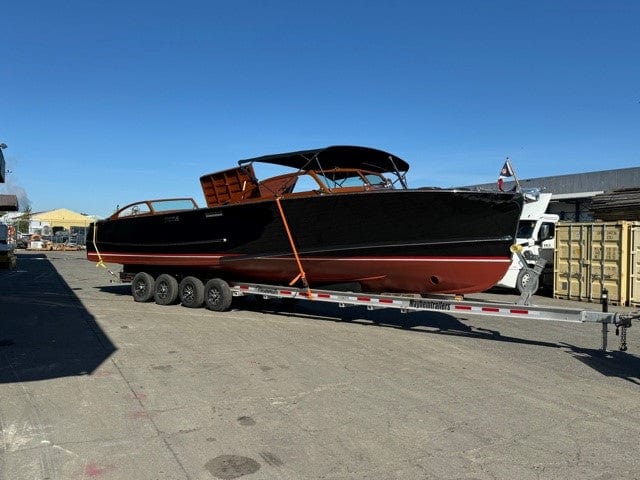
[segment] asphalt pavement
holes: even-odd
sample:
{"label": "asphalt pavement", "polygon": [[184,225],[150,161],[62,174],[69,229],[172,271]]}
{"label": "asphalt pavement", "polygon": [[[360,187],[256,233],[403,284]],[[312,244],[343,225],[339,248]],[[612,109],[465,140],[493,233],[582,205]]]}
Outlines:
{"label": "asphalt pavement", "polygon": [[[85,260],[83,252],[20,252],[16,270],[0,270],[0,479],[244,479],[640,479],[640,326],[629,329],[628,352],[599,352],[602,326],[468,316],[457,318],[444,313],[411,313],[336,306],[311,302],[241,301],[231,312],[217,313],[202,309],[134,303],[127,285],[115,283],[107,270]],[[535,297],[533,302],[597,310],[601,306]],[[481,294],[481,298],[513,300],[515,295]],[[617,348],[613,328],[609,348]]]}

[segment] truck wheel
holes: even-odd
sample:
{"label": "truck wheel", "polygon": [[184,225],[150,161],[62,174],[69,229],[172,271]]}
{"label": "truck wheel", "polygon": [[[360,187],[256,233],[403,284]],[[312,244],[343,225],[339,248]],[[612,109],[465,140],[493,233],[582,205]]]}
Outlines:
{"label": "truck wheel", "polygon": [[149,302],[154,296],[154,277],[145,272],[138,272],[133,278],[131,284],[131,291],[135,302]]}
{"label": "truck wheel", "polygon": [[180,282],[178,291],[180,300],[183,306],[190,308],[196,308],[201,307],[204,301],[204,285],[202,281],[195,277],[191,276],[187,276]]}
{"label": "truck wheel", "polygon": [[228,284],[224,280],[218,279],[211,279],[204,285],[204,304],[207,309],[220,312],[227,311],[230,307],[233,298],[231,290]]}
{"label": "truck wheel", "polygon": [[517,278],[516,287],[521,294],[526,291],[526,293],[530,291],[532,295],[536,293],[539,287],[539,278],[536,278],[530,270],[526,269],[522,269],[519,273]]}
{"label": "truck wheel", "polygon": [[178,283],[174,276],[166,274],[160,274],[156,280],[154,286],[154,300],[159,305],[170,305],[175,303],[178,297]]}

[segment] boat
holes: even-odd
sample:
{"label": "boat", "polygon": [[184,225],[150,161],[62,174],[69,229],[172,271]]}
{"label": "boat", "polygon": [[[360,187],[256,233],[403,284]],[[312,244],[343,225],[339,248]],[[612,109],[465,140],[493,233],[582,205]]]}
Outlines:
{"label": "boat", "polygon": [[[239,161],[237,167],[201,176],[200,181],[207,207],[199,207],[193,198],[175,198],[141,201],[125,206],[106,219],[91,224],[87,237],[87,260],[121,264],[124,274],[144,271],[154,276],[168,274],[179,278],[189,274],[204,279],[217,278],[281,285],[301,283],[311,287],[350,285],[367,292],[430,293],[463,294],[487,290],[502,278],[512,261],[510,248],[514,241],[523,201],[519,193],[436,188],[409,188],[406,180],[409,164],[395,155],[374,148],[351,146],[332,146],[323,148],[271,155]],[[267,164],[285,169],[285,173],[259,180],[253,166],[258,164]]]}

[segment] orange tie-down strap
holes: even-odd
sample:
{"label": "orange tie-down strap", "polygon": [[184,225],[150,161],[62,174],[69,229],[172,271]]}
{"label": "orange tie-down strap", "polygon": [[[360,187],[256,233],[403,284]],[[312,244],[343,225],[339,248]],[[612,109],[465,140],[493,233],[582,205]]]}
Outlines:
{"label": "orange tie-down strap", "polygon": [[296,262],[298,267],[299,273],[288,285],[293,286],[298,280],[302,281],[303,285],[307,290],[307,296],[311,299],[311,291],[308,283],[306,277],[306,275],[302,266],[296,246],[292,236],[291,231],[289,226],[283,209],[280,201],[280,197],[276,197],[276,203],[285,228],[286,233],[290,243]]}
{"label": "orange tie-down strap", "polygon": [[96,267],[101,267],[105,268],[110,275],[116,279],[120,280],[118,276],[111,270],[107,266],[103,260],[101,255],[98,249],[96,241],[97,235],[97,231],[98,227],[97,223],[94,223],[93,236],[92,242],[95,251],[98,258],[98,262],[96,263]]}

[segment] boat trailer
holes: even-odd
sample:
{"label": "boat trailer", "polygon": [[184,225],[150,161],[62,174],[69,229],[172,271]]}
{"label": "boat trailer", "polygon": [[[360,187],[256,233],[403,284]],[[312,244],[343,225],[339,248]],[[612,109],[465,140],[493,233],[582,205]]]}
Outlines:
{"label": "boat trailer", "polygon": [[[170,305],[178,300],[188,307],[204,306],[211,311],[225,311],[230,308],[233,297],[256,296],[268,299],[293,299],[336,304],[340,307],[353,306],[363,306],[370,310],[386,308],[398,309],[402,312],[434,312],[447,313],[454,316],[463,314],[506,318],[577,323],[600,323],[602,327],[601,351],[607,352],[609,325],[613,325],[620,340],[619,351],[627,351],[627,329],[632,326],[632,321],[640,321],[640,311],[622,313],[608,311],[608,293],[603,289],[602,312],[562,307],[528,305],[533,293],[532,287],[524,290],[516,303],[492,302],[481,300],[466,300],[462,295],[370,294],[345,291],[313,289],[303,280],[303,287],[298,287],[229,281],[217,278],[202,281],[198,277],[185,276],[179,286],[175,277],[167,274],[159,275],[157,279],[148,273],[122,272],[118,275],[121,282],[132,282],[132,293],[136,301],[145,302],[153,299],[161,305]],[[531,271],[532,276],[538,276],[544,267],[544,259],[539,258]],[[302,272],[291,283],[295,283],[303,277]],[[522,256],[520,249],[514,248],[513,253]],[[112,276],[118,278],[114,272],[108,270]],[[102,261],[97,264],[107,268]],[[521,256],[521,264],[527,264]]]}
{"label": "boat trailer", "polygon": [[448,313],[454,315],[465,314],[496,317],[576,323],[602,323],[602,339],[601,350],[607,352],[609,325],[614,325],[620,338],[619,351],[627,351],[627,330],[634,320],[640,320],[640,312],[621,313],[608,312],[607,296],[603,296],[602,312],[547,306],[539,306],[480,301],[466,300],[459,296],[444,295],[424,296],[369,294],[279,286],[238,282],[227,282],[234,297],[251,295],[260,296],[266,299],[294,299],[330,303],[336,304],[340,307],[353,306],[364,306],[369,310],[388,308],[399,309],[402,313],[413,312],[433,312]]}

